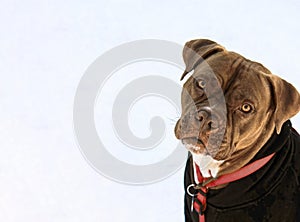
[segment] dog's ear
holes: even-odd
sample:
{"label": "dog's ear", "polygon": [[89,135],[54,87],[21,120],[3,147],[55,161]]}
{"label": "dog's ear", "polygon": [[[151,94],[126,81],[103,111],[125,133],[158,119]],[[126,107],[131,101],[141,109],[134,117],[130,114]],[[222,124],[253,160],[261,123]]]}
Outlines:
{"label": "dog's ear", "polygon": [[275,106],[274,117],[276,130],[277,134],[279,134],[281,130],[282,125],[289,119],[295,115],[300,111],[300,95],[299,93],[294,86],[279,77],[271,74],[266,76],[271,84],[271,94],[273,98],[274,108]]}
{"label": "dog's ear", "polygon": [[213,41],[205,39],[195,39],[197,40],[192,40],[186,43],[183,50],[183,59],[185,63],[186,67],[186,68],[180,79],[181,80],[198,65],[204,60],[214,54],[218,52],[226,50],[225,49],[225,48]]}

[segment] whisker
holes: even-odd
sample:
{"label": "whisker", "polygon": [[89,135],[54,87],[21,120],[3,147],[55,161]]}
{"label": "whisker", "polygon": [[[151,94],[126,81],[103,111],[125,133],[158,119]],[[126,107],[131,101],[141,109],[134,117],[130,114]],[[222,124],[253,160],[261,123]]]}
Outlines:
{"label": "whisker", "polygon": [[177,122],[178,121],[180,117],[170,118],[171,117],[166,117],[169,121],[173,122]]}

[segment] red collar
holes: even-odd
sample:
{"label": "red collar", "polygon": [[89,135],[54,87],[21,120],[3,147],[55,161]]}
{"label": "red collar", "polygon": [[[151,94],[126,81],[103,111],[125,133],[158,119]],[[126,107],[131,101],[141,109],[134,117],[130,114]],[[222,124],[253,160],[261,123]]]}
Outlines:
{"label": "red collar", "polygon": [[276,153],[272,153],[272,154],[249,164],[234,172],[224,175],[221,176],[215,179],[209,180],[211,179],[206,180],[203,178],[198,165],[195,164],[196,168],[197,175],[198,181],[204,185],[207,188],[215,187],[221,185],[238,180],[243,178],[253,173],[258,170],[266,164],[275,154]]}
{"label": "red collar", "polygon": [[[275,154],[276,153],[273,153],[268,156],[258,160],[243,167],[235,172],[220,176],[220,177],[211,179],[203,178],[198,165],[194,164],[196,168],[197,178],[200,183],[201,184],[193,185],[195,184],[190,185],[187,189],[188,194],[192,196],[192,210],[195,209],[199,214],[199,220],[200,222],[204,222],[205,220],[204,216],[204,212],[206,208],[206,192],[207,194],[209,188],[214,187],[232,182],[243,178],[253,173],[258,170],[266,164]],[[191,194],[190,190],[189,190],[192,187],[197,191],[193,194]]]}

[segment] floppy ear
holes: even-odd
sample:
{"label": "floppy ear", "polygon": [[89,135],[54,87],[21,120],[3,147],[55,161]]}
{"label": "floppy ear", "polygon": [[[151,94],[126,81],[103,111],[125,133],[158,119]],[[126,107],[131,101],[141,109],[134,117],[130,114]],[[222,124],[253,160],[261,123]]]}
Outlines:
{"label": "floppy ear", "polygon": [[205,39],[195,39],[197,40],[192,40],[186,43],[183,50],[183,57],[186,67],[186,68],[180,79],[181,80],[191,71],[204,60],[214,54],[218,52],[226,50],[225,49],[225,48],[213,41]]}
{"label": "floppy ear", "polygon": [[275,121],[275,125],[277,133],[278,134],[280,133],[282,125],[289,119],[295,115],[300,111],[300,95],[294,86],[277,76],[270,74],[272,75],[268,75],[269,80],[271,84],[272,95],[274,100],[275,109],[274,113]]}

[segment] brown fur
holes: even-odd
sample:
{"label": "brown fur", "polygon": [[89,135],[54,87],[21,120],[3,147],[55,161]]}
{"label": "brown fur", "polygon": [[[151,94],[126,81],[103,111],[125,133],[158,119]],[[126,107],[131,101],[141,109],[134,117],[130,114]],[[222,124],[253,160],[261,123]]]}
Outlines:
{"label": "brown fur", "polygon": [[[218,175],[224,174],[235,171],[249,162],[267,141],[275,129],[279,135],[282,124],[300,111],[300,95],[294,87],[279,77],[272,74],[269,70],[259,63],[251,61],[236,53],[228,51],[223,47],[212,41],[204,39],[197,39],[186,43],[183,52],[183,58],[186,65],[186,69],[181,78],[182,79],[190,72],[194,70],[192,76],[188,78],[183,87],[182,98],[182,114],[175,127],[175,134],[177,138],[200,147],[203,153],[207,152],[217,160],[225,160]],[[253,112],[249,113],[245,113],[241,111],[241,106],[245,103],[251,104],[254,108]],[[216,143],[220,139],[221,145],[209,145],[208,138],[211,136]],[[204,91],[197,85],[201,80],[205,80],[206,84]],[[226,108],[221,104],[222,98],[225,98],[226,104]],[[217,91],[218,86],[222,89],[223,95]],[[212,112],[216,116],[214,120],[210,117]],[[220,131],[225,130],[224,139]]]}

